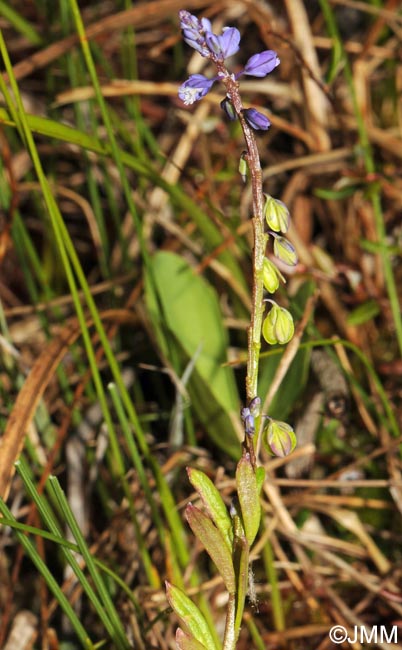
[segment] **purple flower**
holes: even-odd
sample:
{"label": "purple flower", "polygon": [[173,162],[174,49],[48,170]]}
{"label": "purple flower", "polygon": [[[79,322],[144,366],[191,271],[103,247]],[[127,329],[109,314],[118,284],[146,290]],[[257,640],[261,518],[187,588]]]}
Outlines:
{"label": "purple flower", "polygon": [[249,436],[253,436],[255,432],[255,418],[260,415],[261,400],[259,397],[255,397],[249,404],[249,405],[241,410],[241,418],[244,424],[245,431]]}
{"label": "purple flower", "polygon": [[200,21],[196,16],[192,15],[186,10],[180,10],[179,13],[180,22],[180,26],[183,31],[191,31],[198,34],[202,35],[204,33],[212,31],[212,27],[211,23],[208,19],[203,17]]}
{"label": "purple flower", "polygon": [[271,72],[281,63],[275,51],[269,50],[265,51],[261,52],[254,55],[246,62],[243,73],[247,75],[258,77],[264,77]]}
{"label": "purple flower", "polygon": [[240,33],[235,27],[224,27],[221,35],[215,35],[212,31],[212,27],[210,21],[205,18],[198,20],[195,16],[184,10],[179,12],[180,22],[185,42],[191,47],[199,52],[203,57],[210,58],[216,58],[222,61],[236,53],[239,49],[240,37]]}
{"label": "purple flower", "polygon": [[[185,10],[180,10],[179,16],[185,42],[204,57],[211,60],[217,64],[219,75],[210,80],[200,74],[191,75],[180,87],[178,94],[185,105],[190,105],[199,100],[207,94],[215,81],[219,79],[225,82],[230,79],[235,81],[243,74],[259,77],[263,77],[270,73],[280,62],[276,52],[267,50],[254,55],[248,60],[244,69],[235,75],[230,73],[222,64],[224,60],[238,52],[240,41],[240,31],[233,27],[223,27],[221,35],[213,34],[211,22],[206,18],[199,19]],[[243,110],[244,116],[249,125],[256,130],[267,130],[270,125],[269,119],[254,108]],[[227,97],[220,105],[230,119],[235,119],[237,115],[236,110]]]}
{"label": "purple flower", "polygon": [[183,32],[184,41],[191,47],[200,53],[204,57],[208,56],[208,51],[203,44],[204,42],[204,38],[200,36],[198,32],[186,28]]}
{"label": "purple flower", "polygon": [[253,129],[258,130],[266,130],[270,127],[271,123],[269,119],[264,115],[254,108],[253,108],[243,110],[243,114],[247,122]]}
{"label": "purple flower", "polygon": [[252,436],[254,435],[255,431],[255,420],[254,416],[250,413],[250,409],[246,407],[241,410],[241,418],[244,424],[244,428],[247,435]]}
{"label": "purple flower", "polygon": [[205,41],[209,51],[217,56],[221,61],[235,54],[239,49],[240,37],[240,33],[236,28],[230,27],[224,27],[222,35],[218,36],[208,31],[205,36]]}
{"label": "purple flower", "polygon": [[179,10],[180,25],[181,29],[192,28],[190,29],[199,30],[199,21],[197,17],[191,14],[186,10]]}
{"label": "purple flower", "polygon": [[183,101],[185,105],[190,105],[199,100],[208,93],[217,78],[217,77],[210,79],[201,74],[194,74],[189,77],[180,87],[178,92],[179,98]]}
{"label": "purple flower", "polygon": [[181,10],[179,13],[181,30],[183,30],[184,41],[191,47],[200,53],[204,57],[209,57],[210,53],[208,49],[205,45],[205,34],[210,32],[212,28],[210,21],[206,18],[199,20],[196,16],[192,15],[186,10]]}

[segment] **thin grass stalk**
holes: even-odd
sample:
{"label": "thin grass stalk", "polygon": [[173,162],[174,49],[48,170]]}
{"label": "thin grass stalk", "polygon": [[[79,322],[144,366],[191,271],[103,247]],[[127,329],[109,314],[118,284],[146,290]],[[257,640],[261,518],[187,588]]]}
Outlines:
{"label": "thin grass stalk", "polygon": [[[379,253],[381,258],[386,286],[391,308],[399,349],[402,357],[402,318],[397,289],[392,267],[390,253],[386,245],[386,233],[384,217],[381,202],[381,189],[379,183],[371,181],[370,188],[368,194],[372,205],[379,247]],[[351,95],[357,126],[362,153],[367,175],[374,177],[376,170],[373,154],[365,122],[359,106],[354,85],[352,70],[338,28],[332,8],[327,0],[320,0],[320,4],[330,35],[334,40],[338,49],[341,54],[345,78]]]}
{"label": "thin grass stalk", "polygon": [[[70,259],[80,283],[112,372],[123,398],[125,405],[135,429],[141,449],[144,454],[152,464],[157,482],[163,488],[165,512],[175,538],[182,565],[185,566],[188,560],[188,553],[184,544],[183,526],[175,508],[172,496],[167,497],[168,489],[163,476],[156,464],[152,462],[146,440],[132,403],[122,379],[120,369],[108,341],[91,293],[77,256],[76,252],[50,189],[42,167],[32,135],[26,120],[24,110],[1,33],[0,46],[12,86],[19,111],[15,111],[10,95],[6,92],[10,100],[10,110],[21,123],[21,129],[28,146],[50,215],[62,261],[79,321],[84,342],[102,411],[110,436],[110,442],[113,456],[119,465],[119,451],[116,435],[113,435],[114,427],[99,372],[95,356],[70,263]],[[5,87],[3,78],[0,77],[0,88]],[[120,476],[124,475],[124,469],[120,468]]]}
{"label": "thin grass stalk", "polygon": [[[0,88],[11,103],[9,108],[12,113],[17,113],[22,135],[32,159],[50,217],[58,248],[69,286],[80,325],[84,343],[100,403],[109,431],[113,430],[113,424],[108,407],[93,348],[79,296],[69,257],[79,278],[86,299],[100,336],[103,338],[102,343],[106,342],[115,371],[121,376],[114,356],[109,345],[94,302],[74,248],[44,173],[33,137],[27,122],[24,109],[16,82],[13,76],[13,72],[4,41],[2,32],[0,30],[0,48],[13,91],[17,109],[14,108],[14,104],[7,90],[2,76],[0,76]],[[117,450],[114,448],[114,456],[117,457]]]}
{"label": "thin grass stalk", "polygon": [[[110,366],[120,390],[124,391],[126,404],[140,440],[143,452],[149,457],[149,450],[130,399],[123,383],[118,365],[106,336],[75,250],[44,175],[33,139],[26,121],[21,101],[15,84],[15,95],[21,118],[22,128],[40,182],[53,224],[58,246],[66,273],[74,303],[80,323],[83,337],[98,396],[109,433],[109,437],[113,457],[117,463],[117,471],[124,484],[124,469],[121,465],[121,458],[113,423],[106,399],[85,319],[67,254],[71,259],[78,277],[107,356]],[[160,487],[163,483],[163,496],[162,503],[165,507],[165,511],[175,539],[178,551],[181,555],[181,562],[184,567],[187,563],[188,553],[184,544],[183,528],[175,507],[174,501],[171,495],[167,496],[168,489],[159,468],[153,462],[153,467],[157,482]],[[150,560],[147,564],[151,585],[155,580],[155,575]],[[131,496],[129,488],[126,484],[125,492],[130,500]],[[7,68],[12,79],[12,68],[8,61]]]}
{"label": "thin grass stalk", "polygon": [[[42,538],[53,543],[70,550],[75,553],[79,553],[79,549],[76,543],[71,542],[60,536],[49,532],[42,529],[19,522],[16,520],[3,516],[0,521],[1,525],[5,527],[7,526],[26,535],[31,535]],[[93,559],[97,567],[103,572],[124,591],[126,595],[137,611],[140,612],[139,604],[133,593],[122,578],[101,561],[93,556]]]}
{"label": "thin grass stalk", "polygon": [[91,80],[93,86],[98,107],[99,107],[110,145],[113,159],[118,169],[123,190],[126,201],[135,226],[141,253],[146,266],[148,261],[148,256],[142,232],[142,226],[132,197],[132,193],[120,152],[113,130],[113,126],[110,117],[106,102],[103,97],[99,81],[80,12],[77,1],[75,0],[69,0],[70,7],[81,46],[83,55]]}
{"label": "thin grass stalk", "polygon": [[[392,433],[394,437],[400,436],[400,428],[397,421],[390,401],[379,377],[370,361],[360,348],[348,340],[339,338],[318,338],[320,334],[319,330],[311,324],[309,324],[307,330],[310,336],[315,336],[314,340],[306,341],[302,342],[299,347],[300,350],[318,347],[332,347],[338,344],[353,352],[358,358],[364,366],[374,385],[387,419],[386,425]],[[259,358],[265,358],[281,354],[281,350],[275,349],[262,352]]]}
{"label": "thin grass stalk", "polygon": [[34,46],[40,46],[43,42],[42,38],[35,29],[30,22],[24,19],[20,12],[14,10],[11,3],[0,0],[0,15],[6,19],[14,28],[18,32],[23,36]]}
{"label": "thin grass stalk", "polygon": [[245,621],[247,626],[251,637],[255,646],[255,650],[266,650],[266,644],[261,636],[257,626],[254,621],[254,619],[250,616],[246,616]]}
{"label": "thin grass stalk", "polygon": [[[84,573],[72,552],[67,548],[62,545],[61,550],[67,562],[71,567],[98,615],[111,639],[114,639],[116,646],[122,650],[128,648],[127,641],[120,622],[116,625],[115,615],[111,609],[103,599],[104,593],[104,589],[99,591],[100,583],[91,575],[98,590],[101,600],[93,589]],[[42,519],[50,531],[61,539],[64,539],[57,520],[52,510],[46,500],[44,496],[39,494],[30,476],[30,472],[24,460],[22,459],[16,462],[17,471],[23,480],[24,486],[29,496],[35,504]],[[49,495],[55,497],[60,509],[60,514],[65,522],[70,525],[72,512],[69,508],[64,508],[54,489]],[[84,558],[86,562],[90,554],[89,549],[80,534],[78,546],[79,552]],[[48,486],[53,486],[51,481]]]}
{"label": "thin grass stalk", "polygon": [[[120,151],[123,164],[134,171],[140,176],[144,176],[155,185],[164,190],[168,194],[175,209],[185,212],[190,215],[208,245],[208,250],[216,249],[223,243],[223,238],[213,222],[199,205],[183,191],[179,185],[172,185],[164,180],[148,161],[140,161],[131,154],[124,151]],[[111,156],[112,152],[109,144],[101,142],[96,138],[87,133],[61,123],[39,116],[26,114],[27,122],[32,132],[73,144],[103,156]],[[242,287],[246,286],[244,277],[235,257],[226,249],[219,253],[217,257],[220,262],[226,266]],[[13,127],[18,129],[18,124],[13,116],[8,114],[6,110],[0,107],[0,123]]]}
{"label": "thin grass stalk", "polygon": [[49,569],[43,561],[32,541],[27,537],[25,533],[18,530],[18,523],[2,499],[0,499],[0,512],[6,521],[10,521],[15,530],[16,537],[26,553],[38,570],[44,579],[48,587],[71,623],[83,648],[87,650],[95,650],[95,647],[89,638],[87,633],[62,590],[60,588]]}
{"label": "thin grass stalk", "polygon": [[83,536],[72,511],[56,477],[52,476],[49,479],[49,487],[57,501],[63,518],[69,527],[77,544],[80,553],[84,560],[88,571],[92,579],[98,594],[113,630],[113,637],[118,647],[125,648],[130,647],[121,619],[114,605],[113,601],[93,559],[91,552]]}
{"label": "thin grass stalk", "polygon": [[[142,229],[132,197],[131,189],[125,171],[122,157],[114,135],[107,107],[102,95],[99,82],[86,36],[84,27],[76,0],[70,0],[70,4],[86,64],[89,72],[110,144],[113,158],[119,171],[125,197],[135,225],[141,251],[145,265],[149,268],[148,255],[142,233]],[[160,487],[163,483],[165,499],[170,491],[156,463],[152,461],[144,435],[138,435],[141,430],[140,424],[130,399],[122,381],[115,376],[116,381],[127,412],[132,421],[139,439],[141,449],[151,464]],[[165,508],[165,512],[171,526],[172,532],[175,537],[183,567],[188,563],[188,554],[184,542],[184,533],[182,523],[179,517],[175,515],[177,511]],[[169,500],[173,505],[174,501],[172,497]]]}
{"label": "thin grass stalk", "polygon": [[[132,459],[149,504],[151,505],[152,511],[152,519],[157,529],[161,543],[164,543],[164,532],[162,523],[149,487],[147,479],[131,430],[129,422],[124,411],[123,406],[114,384],[109,384],[108,388],[119,420],[126,443],[131,454]],[[124,485],[126,486],[125,493],[128,500],[131,517],[135,530],[136,538],[143,563],[150,585],[155,588],[160,588],[161,582],[157,571],[152,562],[137,520],[136,510],[130,487],[125,478]]]}
{"label": "thin grass stalk", "polygon": [[155,504],[149,485],[145,471],[134,439],[131,432],[130,422],[127,418],[119,393],[115,384],[109,383],[108,387],[117,416],[134,466],[141,483],[144,488],[144,492],[148,499],[152,512],[152,519],[159,533],[160,539],[163,544],[164,536],[163,524]]}
{"label": "thin grass stalk", "polygon": [[271,586],[271,600],[272,612],[275,629],[278,631],[284,631],[286,627],[283,604],[278,582],[278,578],[276,569],[274,565],[274,561],[275,559],[270,541],[268,539],[264,545],[262,553],[263,562],[270,586]]}

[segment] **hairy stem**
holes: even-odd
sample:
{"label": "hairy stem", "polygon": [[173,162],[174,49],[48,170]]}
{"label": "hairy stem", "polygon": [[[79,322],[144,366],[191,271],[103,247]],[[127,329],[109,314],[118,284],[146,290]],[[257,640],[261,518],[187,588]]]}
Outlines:
{"label": "hairy stem", "polygon": [[227,77],[225,81],[228,96],[237,114],[241,124],[247,148],[246,158],[250,172],[252,186],[253,208],[253,227],[254,237],[253,260],[253,277],[252,306],[250,324],[248,332],[248,353],[246,386],[247,402],[250,403],[253,398],[257,396],[259,358],[261,342],[261,334],[263,314],[263,267],[267,237],[264,231],[264,199],[262,183],[262,174],[259,154],[255,135],[253,130],[248,124],[243,114],[243,108],[239,92],[238,83],[231,77]]}
{"label": "hairy stem", "polygon": [[237,640],[235,630],[235,620],[236,602],[236,598],[234,594],[230,594],[229,597],[227,612],[226,617],[226,622],[224,639],[223,644],[223,650],[235,650]]}

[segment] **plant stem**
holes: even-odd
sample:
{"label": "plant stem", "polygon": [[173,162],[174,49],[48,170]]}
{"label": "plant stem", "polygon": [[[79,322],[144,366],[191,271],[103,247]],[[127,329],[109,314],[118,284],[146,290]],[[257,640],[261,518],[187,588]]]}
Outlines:
{"label": "plant stem", "polygon": [[[264,230],[264,199],[262,181],[262,173],[259,154],[255,134],[244,117],[238,82],[229,76],[224,79],[228,96],[239,118],[245,139],[247,150],[246,158],[250,172],[252,188],[253,206],[253,229],[254,237],[253,260],[253,276],[252,303],[250,325],[248,331],[248,350],[246,384],[247,403],[249,403],[257,396],[259,359],[261,344],[261,335],[263,315],[263,294],[264,290],[263,279],[263,268],[266,245],[268,237]],[[253,445],[248,436],[246,436],[245,447],[255,461]]]}
{"label": "plant stem", "polygon": [[235,650],[237,638],[235,632],[235,621],[236,601],[236,597],[234,594],[230,594],[228,604],[226,618],[226,622],[224,639],[223,644],[223,650]]}

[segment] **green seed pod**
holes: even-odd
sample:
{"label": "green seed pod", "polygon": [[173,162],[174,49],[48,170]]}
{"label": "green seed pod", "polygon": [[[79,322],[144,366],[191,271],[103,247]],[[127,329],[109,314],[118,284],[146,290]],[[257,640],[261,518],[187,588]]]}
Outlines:
{"label": "green seed pod", "polygon": [[264,428],[262,441],[268,452],[275,456],[284,457],[290,454],[294,449],[296,445],[296,437],[293,428],[285,422],[270,419],[267,426]]}
{"label": "green seed pod", "polygon": [[286,206],[283,202],[268,195],[264,195],[266,198],[264,209],[264,214],[269,228],[274,231],[284,233],[288,231],[290,218],[289,216],[289,212]]}
{"label": "green seed pod", "polygon": [[276,268],[272,262],[268,258],[264,258],[263,269],[263,281],[265,289],[270,293],[274,293],[278,289],[279,285],[279,279],[278,274]]}
{"label": "green seed pod", "polygon": [[274,249],[274,253],[276,257],[286,264],[290,266],[294,266],[298,263],[298,258],[295,249],[291,243],[285,238],[280,236],[275,236],[273,245]]}
{"label": "green seed pod", "polygon": [[278,344],[285,344],[289,342],[293,336],[294,332],[294,327],[293,318],[289,311],[284,308],[280,307],[275,303],[273,303],[272,307],[265,319],[262,326],[262,333],[265,340],[271,345]]}

